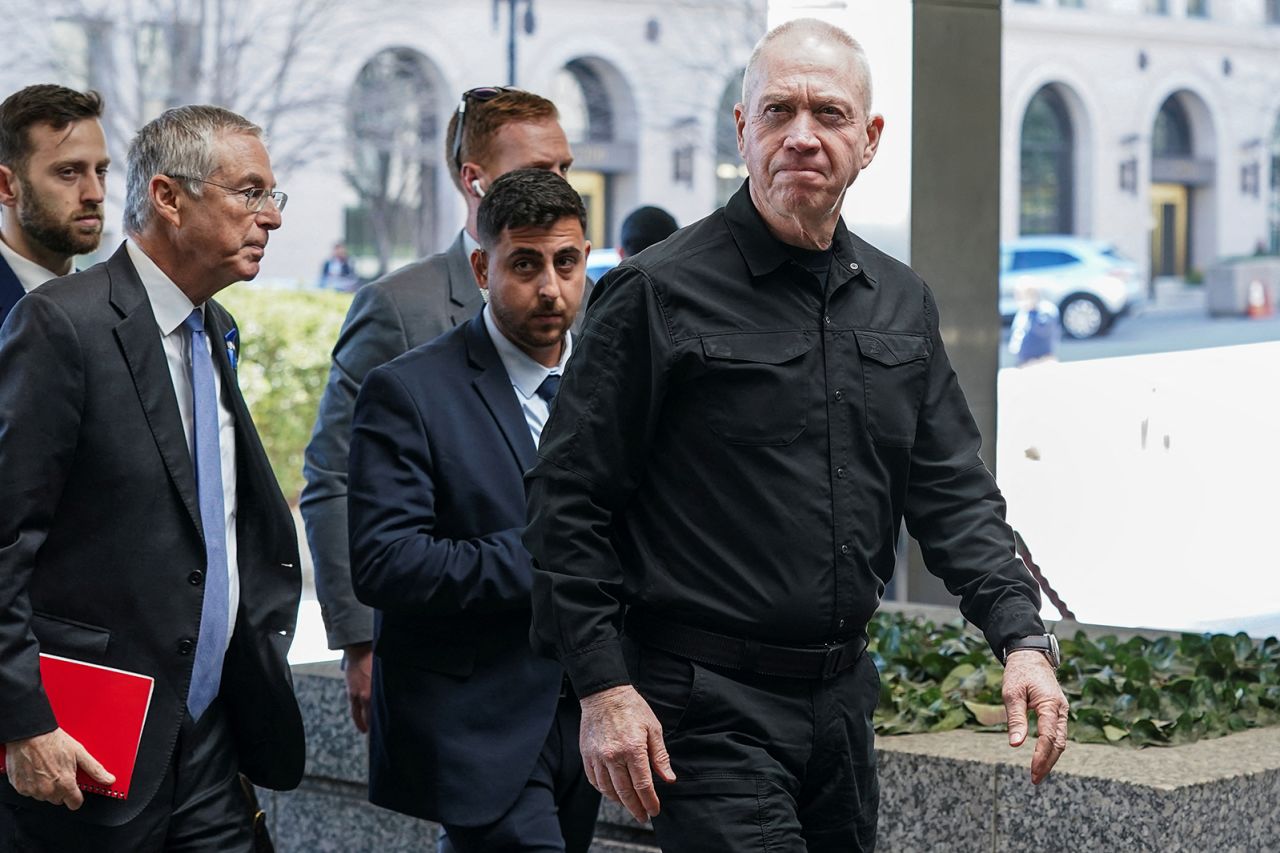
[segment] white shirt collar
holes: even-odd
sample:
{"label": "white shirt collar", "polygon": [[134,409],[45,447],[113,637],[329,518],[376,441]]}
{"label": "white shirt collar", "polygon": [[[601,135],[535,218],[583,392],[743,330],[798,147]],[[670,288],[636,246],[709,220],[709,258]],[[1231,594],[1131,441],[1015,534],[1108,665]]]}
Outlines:
{"label": "white shirt collar", "polygon": [[144,251],[131,240],[125,243],[130,258],[145,289],[158,325],[162,335],[167,336],[178,329],[196,307],[180,289],[155,263]]}
{"label": "white shirt collar", "polygon": [[464,228],[461,233],[463,238],[464,248],[468,261],[473,252],[481,247],[477,239],[471,236],[471,234]]}
{"label": "white shirt collar", "polygon": [[498,329],[493,319],[491,308],[487,303],[483,310],[483,317],[486,328],[505,368],[511,383],[526,400],[534,397],[537,389],[549,374],[562,374],[565,365],[572,352],[572,333],[567,331],[561,357],[557,365],[551,368],[543,366],[521,350]]}
{"label": "white shirt collar", "polygon": [[0,254],[8,264],[18,279],[25,292],[30,292],[42,284],[54,278],[59,278],[58,274],[19,254],[0,237]]}

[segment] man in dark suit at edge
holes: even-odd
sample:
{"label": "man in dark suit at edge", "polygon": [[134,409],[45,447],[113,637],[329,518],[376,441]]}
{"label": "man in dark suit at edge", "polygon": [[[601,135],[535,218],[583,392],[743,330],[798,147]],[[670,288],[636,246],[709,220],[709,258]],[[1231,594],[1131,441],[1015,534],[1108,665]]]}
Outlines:
{"label": "man in dark suit at edge", "polygon": [[[260,128],[224,108],[191,106],[169,110],[140,130],[129,151],[125,221],[128,240],[107,262],[41,287],[18,302],[0,337],[0,646],[0,740],[6,743],[9,782],[0,793],[16,824],[18,851],[246,851],[252,848],[251,823],[237,774],[269,788],[294,788],[304,772],[303,729],[286,659],[294,628],[301,584],[293,522],[236,383],[234,319],[210,298],[222,288],[256,276],[271,231],[279,227],[286,196],[277,192]],[[152,676],[155,681],[127,800],[82,794],[74,782],[77,766],[102,784],[112,777],[60,726],[41,687],[37,655],[42,652]]]}
{"label": "man in dark suit at edge", "polygon": [[478,247],[476,221],[478,206],[488,187],[500,176],[517,168],[542,168],[564,177],[573,160],[553,102],[530,92],[498,87],[484,87],[465,91],[446,131],[446,168],[467,205],[467,222],[447,251],[406,266],[358,290],[333,351],[332,367],[311,440],[306,450],[301,510],[315,567],[316,587],[330,648],[344,650],[343,662],[354,723],[360,731],[367,731],[373,628],[372,611],[358,602],[352,590],[347,534],[347,467],[352,412],[358,390],[368,371],[474,317],[481,307],[481,296],[470,267],[470,255]]}
{"label": "man in dark suit at edge", "polygon": [[558,175],[526,168],[499,178],[478,210],[481,248],[471,255],[476,278],[489,297],[486,309],[471,321],[371,372],[359,394],[352,429],[350,489],[351,554],[355,591],[376,613],[370,757],[370,800],[378,805],[444,824],[451,847],[458,852],[588,850],[600,797],[586,781],[578,748],[579,709],[558,665],[534,655],[528,640],[532,567],[519,538],[525,522],[522,474],[529,466],[574,339],[569,331],[582,300],[589,245],[584,236],[585,210],[578,194]]}
{"label": "man in dark suit at edge", "polygon": [[96,251],[102,238],[106,175],[110,163],[100,119],[104,105],[95,91],[82,93],[58,85],[41,84],[24,88],[0,102],[0,206],[5,208],[0,229],[0,326],[19,298],[46,281],[72,272],[72,257]]}

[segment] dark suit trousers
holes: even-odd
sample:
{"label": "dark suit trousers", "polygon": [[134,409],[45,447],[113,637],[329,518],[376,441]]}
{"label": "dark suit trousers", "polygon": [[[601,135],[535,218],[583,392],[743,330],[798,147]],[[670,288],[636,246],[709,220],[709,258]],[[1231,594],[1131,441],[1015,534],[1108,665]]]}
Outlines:
{"label": "dark suit trousers", "polygon": [[70,819],[44,804],[12,809],[16,829],[15,850],[19,853],[64,853],[82,850],[104,853],[250,853],[253,844],[247,804],[240,786],[234,747],[221,702],[215,701],[197,723],[186,715],[179,732],[174,757],[155,797],[136,818],[118,827],[90,825]]}
{"label": "dark suit trousers", "polygon": [[663,853],[706,853],[714,850],[753,853],[870,853],[875,847],[878,801],[872,718],[880,694],[876,665],[865,654],[855,665],[829,679],[777,678],[704,665],[623,639],[633,683],[660,721],[677,782],[655,784],[662,808],[652,823]]}
{"label": "dark suit trousers", "polygon": [[587,782],[579,749],[580,706],[576,698],[567,690],[559,703],[552,727],[530,778],[513,805],[497,822],[479,827],[459,827],[445,824],[446,836],[441,839],[438,853],[586,853],[591,844],[601,795]]}

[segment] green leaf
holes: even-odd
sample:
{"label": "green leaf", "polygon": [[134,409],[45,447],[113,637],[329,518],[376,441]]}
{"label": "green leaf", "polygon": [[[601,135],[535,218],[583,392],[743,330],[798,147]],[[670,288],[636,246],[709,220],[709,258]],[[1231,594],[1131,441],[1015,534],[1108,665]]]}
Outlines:
{"label": "green leaf", "polygon": [[929,730],[933,732],[947,731],[956,729],[964,725],[967,721],[968,717],[963,708],[953,708],[941,719],[932,725]]}
{"label": "green leaf", "polygon": [[965,700],[964,705],[972,714],[975,720],[982,726],[1001,726],[1007,723],[1006,708],[1002,705],[981,704]]}
{"label": "green leaf", "polygon": [[972,664],[962,664],[953,668],[946,676],[941,685],[941,691],[944,693],[949,693],[957,689],[963,680],[974,673],[976,669]]}
{"label": "green leaf", "polygon": [[1102,727],[1102,731],[1107,741],[1114,743],[1129,736],[1129,732],[1116,726],[1108,724]]}

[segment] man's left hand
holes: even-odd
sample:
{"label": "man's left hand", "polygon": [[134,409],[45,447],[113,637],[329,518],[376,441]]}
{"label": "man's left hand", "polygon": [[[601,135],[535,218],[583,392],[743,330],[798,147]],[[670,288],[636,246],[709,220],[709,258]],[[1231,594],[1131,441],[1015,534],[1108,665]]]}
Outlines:
{"label": "man's left hand", "polygon": [[1051,665],[1045,655],[1035,650],[1016,650],[1008,654],[1005,666],[1003,686],[1003,698],[1008,720],[1009,744],[1013,747],[1020,747],[1028,735],[1028,707],[1036,711],[1038,731],[1031,767],[1033,784],[1038,784],[1046,778],[1067,745],[1068,704]]}

